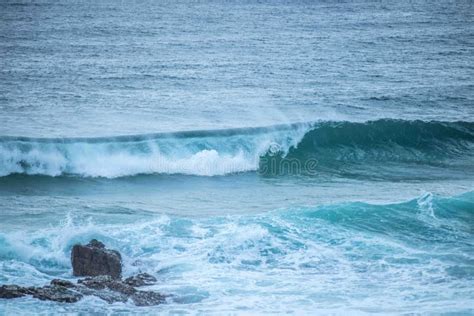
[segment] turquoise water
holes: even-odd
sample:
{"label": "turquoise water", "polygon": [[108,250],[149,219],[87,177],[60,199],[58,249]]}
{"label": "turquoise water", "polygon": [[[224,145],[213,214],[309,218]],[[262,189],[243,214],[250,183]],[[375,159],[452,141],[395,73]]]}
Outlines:
{"label": "turquoise water", "polygon": [[[8,230],[1,233],[1,283],[42,284],[54,277],[71,278],[69,256],[71,246],[76,242],[83,242],[97,237],[123,253],[126,275],[145,270],[157,275],[160,283],[152,288],[176,295],[172,303],[158,307],[140,308],[140,312],[168,312],[237,313],[241,312],[262,313],[362,312],[407,313],[414,311],[431,312],[472,312],[473,279],[472,254],[473,193],[448,198],[443,198],[428,194],[404,203],[379,205],[360,202],[280,209],[263,213],[203,216],[186,216],[158,214],[153,210],[115,206],[109,203],[86,205],[77,197],[75,206],[68,205],[64,199],[34,198],[36,209],[23,209],[22,218],[12,219],[18,210],[7,211],[1,218]],[[21,313],[32,310],[47,312],[99,312],[138,311],[130,304],[109,304],[96,300],[85,300],[73,305],[38,302],[27,298],[2,303],[3,313]]]}
{"label": "turquoise water", "polygon": [[69,255],[73,244],[96,238],[123,254],[125,275],[148,271],[160,281],[150,289],[173,295],[166,305],[140,308],[128,303],[109,304],[90,297],[71,305],[28,299],[0,300],[0,314],[112,313],[237,314],[356,314],[375,313],[474,314],[474,124],[472,2],[441,3],[331,2],[131,2],[1,2],[0,10],[0,284],[42,285],[57,277],[73,280]]}

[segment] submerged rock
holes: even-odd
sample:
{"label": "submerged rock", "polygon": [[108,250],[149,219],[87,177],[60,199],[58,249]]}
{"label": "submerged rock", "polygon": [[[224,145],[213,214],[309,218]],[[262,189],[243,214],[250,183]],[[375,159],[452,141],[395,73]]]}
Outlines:
{"label": "submerged rock", "polygon": [[118,280],[121,276],[122,272],[122,265],[121,256],[118,251],[106,249],[104,244],[94,239],[86,245],[77,244],[73,246],[71,254],[71,259],[73,270],[73,276],[94,276],[107,275]]}

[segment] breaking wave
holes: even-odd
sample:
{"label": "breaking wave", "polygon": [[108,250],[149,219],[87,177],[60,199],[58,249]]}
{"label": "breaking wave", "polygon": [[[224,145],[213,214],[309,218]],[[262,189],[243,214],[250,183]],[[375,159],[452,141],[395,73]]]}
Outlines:
{"label": "breaking wave", "polygon": [[306,168],[305,162],[314,161],[321,171],[382,163],[412,163],[432,165],[455,164],[472,164],[474,155],[474,122],[436,122],[393,120],[378,120],[363,123],[347,122],[316,122],[253,128],[167,133],[127,136],[91,138],[44,138],[0,137],[0,176],[19,174],[56,176],[67,175],[111,178],[141,174],[183,174],[203,176],[212,176],[269,169],[269,165],[281,165],[284,159],[290,160]]}

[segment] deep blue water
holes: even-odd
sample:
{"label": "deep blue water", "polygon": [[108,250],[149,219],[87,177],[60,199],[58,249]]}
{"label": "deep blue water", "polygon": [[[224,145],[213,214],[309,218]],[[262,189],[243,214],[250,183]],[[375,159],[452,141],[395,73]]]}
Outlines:
{"label": "deep blue water", "polygon": [[71,245],[97,238],[123,254],[125,276],[142,271],[155,275],[160,281],[151,288],[174,296],[165,306],[138,308],[130,304],[110,304],[90,298],[73,305],[38,301],[33,299],[0,300],[0,314],[102,313],[253,314],[441,313],[474,314],[474,26],[472,1],[331,2],[327,1],[137,1],[123,2],[101,1],[0,1],[0,284],[42,285],[57,277],[73,280],[69,259]]}

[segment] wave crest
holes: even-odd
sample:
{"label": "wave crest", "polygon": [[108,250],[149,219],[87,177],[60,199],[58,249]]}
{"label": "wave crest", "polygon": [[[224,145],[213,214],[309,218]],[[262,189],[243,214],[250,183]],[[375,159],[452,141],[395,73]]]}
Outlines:
{"label": "wave crest", "polygon": [[337,171],[371,166],[378,163],[412,163],[432,165],[472,163],[474,144],[474,122],[434,122],[391,120],[378,120],[363,123],[345,122],[320,122],[242,129],[184,132],[177,133],[81,139],[82,138],[45,139],[17,137],[0,137],[0,176],[19,174],[56,176],[63,175],[76,175],[86,177],[106,177],[110,178],[143,174],[181,174],[209,176],[260,170],[272,170],[269,166],[281,167],[284,160],[294,162],[304,169],[313,158],[320,170],[333,170]]}
{"label": "wave crest", "polygon": [[202,131],[167,134],[161,134],[90,139],[36,139],[5,137],[0,142],[0,175],[21,174],[57,176],[67,174],[88,177],[105,177],[110,178],[143,174],[184,174],[206,176],[223,175],[232,173],[258,170],[259,157],[276,146],[279,151],[286,152],[297,144],[309,128],[308,123],[277,127],[215,131]]}

